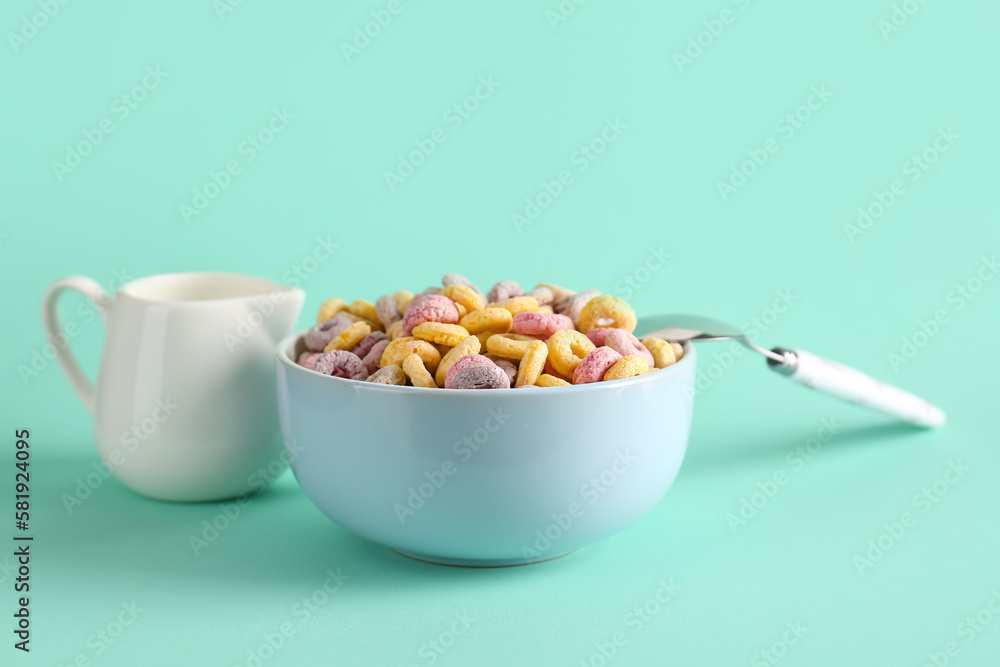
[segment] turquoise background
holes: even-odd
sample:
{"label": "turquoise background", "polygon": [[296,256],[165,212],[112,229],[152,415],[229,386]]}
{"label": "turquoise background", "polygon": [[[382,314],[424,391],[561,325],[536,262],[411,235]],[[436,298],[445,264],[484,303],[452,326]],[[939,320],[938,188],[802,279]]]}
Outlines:
{"label": "turquoise background", "polygon": [[[294,632],[264,664],[424,665],[601,664],[600,644],[624,639],[608,664],[767,665],[772,646],[783,665],[924,665],[932,658],[963,666],[998,664],[1000,637],[1000,550],[995,346],[1000,280],[979,282],[998,249],[996,83],[1000,5],[988,2],[612,2],[561,3],[570,16],[554,20],[559,2],[437,3],[400,0],[389,24],[348,60],[341,47],[390,3],[246,2],[221,10],[215,2],[11,2],[0,11],[3,143],[0,182],[0,254],[5,274],[2,400],[6,456],[0,494],[12,503],[14,429],[32,430],[32,655],[21,655],[5,629],[3,664],[242,665],[286,622]],[[98,461],[87,416],[54,363],[22,378],[44,343],[37,306],[46,284],[78,272],[101,281],[187,270],[235,271],[298,283],[309,293],[302,327],[326,297],[371,298],[398,288],[424,289],[447,271],[462,271],[485,288],[501,277],[626,295],[641,314],[694,311],[742,323],[765,317],[761,343],[805,348],[871,372],[942,405],[951,419],[941,431],[920,431],[791,385],[748,356],[724,359],[725,344],[700,351],[702,382],[688,457],[672,491],[652,513],[622,534],[550,564],[495,570],[448,569],[412,561],[347,534],[312,507],[289,474],[251,504],[197,557],[187,540],[222,511],[218,505],[169,505],[140,498],[109,479],[70,514],[61,501]],[[62,301],[63,317],[81,325],[73,346],[93,378],[103,331],[73,294]],[[536,220],[518,229],[511,219],[565,169],[573,179]],[[203,211],[186,222],[180,208],[232,160],[239,171]],[[391,190],[385,176],[420,140],[445,137],[414,173]],[[746,524],[732,529],[729,516],[781,470],[789,479]],[[52,165],[103,123],[111,132],[70,173]],[[811,460],[785,459],[831,418],[843,427]],[[767,145],[767,161],[723,200],[717,183]],[[308,616],[296,605],[338,570],[351,578]],[[269,123],[276,108],[294,116],[262,151],[240,146]],[[891,357],[942,309],[946,320],[903,364]],[[577,151],[600,134],[609,118],[627,126],[592,162]],[[133,601],[143,610],[110,646],[96,637]],[[944,477],[951,461],[969,469],[932,504],[914,497]],[[10,559],[0,558],[0,608],[10,625],[15,599]],[[481,76],[499,83],[460,123],[448,110],[476,92]],[[892,204],[865,229],[857,228],[858,207],[871,208],[899,180]],[[457,613],[474,619],[442,654],[429,646],[447,636]],[[856,563],[880,537],[891,548],[870,567]],[[767,312],[781,289],[794,295],[793,306],[776,318]],[[340,245],[331,259],[312,263],[318,237]],[[898,539],[882,535],[906,511],[915,518]],[[649,602],[670,579],[680,588],[665,606]],[[660,270],[644,272],[652,250],[671,254]],[[646,603],[659,609],[640,623],[632,610]],[[936,160],[923,171],[911,160],[925,151]]]}

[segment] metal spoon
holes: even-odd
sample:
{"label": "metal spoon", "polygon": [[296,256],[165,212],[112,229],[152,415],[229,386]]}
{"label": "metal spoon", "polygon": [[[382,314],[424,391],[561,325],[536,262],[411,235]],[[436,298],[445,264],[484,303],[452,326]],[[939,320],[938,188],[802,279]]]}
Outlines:
{"label": "metal spoon", "polygon": [[642,319],[635,331],[643,333],[640,337],[655,337],[678,342],[698,342],[735,340],[766,357],[768,367],[780,374],[808,387],[831,394],[847,401],[866,406],[895,416],[905,421],[924,427],[937,427],[946,423],[945,413],[939,408],[914,395],[875,379],[861,372],[803,350],[791,350],[779,347],[768,350],[749,340],[740,328],[714,319],[695,315],[679,314],[654,316]]}

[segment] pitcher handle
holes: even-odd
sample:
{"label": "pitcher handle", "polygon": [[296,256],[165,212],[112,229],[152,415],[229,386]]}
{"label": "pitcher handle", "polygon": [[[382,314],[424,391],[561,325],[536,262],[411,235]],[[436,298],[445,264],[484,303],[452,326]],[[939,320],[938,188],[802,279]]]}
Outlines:
{"label": "pitcher handle", "polygon": [[64,334],[57,308],[58,297],[64,290],[75,290],[81,293],[94,305],[101,317],[102,322],[106,322],[110,301],[110,297],[106,290],[97,282],[89,277],[77,275],[65,277],[51,284],[46,290],[42,298],[41,309],[42,322],[46,337],[52,348],[59,364],[87,412],[93,415],[95,400],[95,388],[83,372],[69,346],[68,337],[65,345],[58,344],[59,335]]}

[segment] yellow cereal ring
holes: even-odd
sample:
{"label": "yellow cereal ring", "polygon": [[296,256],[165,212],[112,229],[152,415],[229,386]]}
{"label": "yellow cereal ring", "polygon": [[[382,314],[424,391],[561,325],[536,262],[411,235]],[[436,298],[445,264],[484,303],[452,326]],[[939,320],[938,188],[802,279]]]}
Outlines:
{"label": "yellow cereal ring", "polygon": [[401,337],[389,343],[383,352],[379,366],[384,367],[394,364],[401,366],[404,359],[411,354],[417,354],[422,360],[427,370],[433,373],[437,368],[441,358],[440,353],[430,343],[410,337]]}
{"label": "yellow cereal ring", "polygon": [[398,320],[394,322],[387,328],[386,333],[387,337],[390,341],[395,339],[403,335],[403,320]]}
{"label": "yellow cereal ring", "polygon": [[541,282],[536,285],[534,289],[543,288],[547,288],[553,292],[553,301],[576,293],[576,291],[550,283]]}
{"label": "yellow cereal ring", "polygon": [[444,385],[447,373],[457,360],[466,355],[479,353],[481,346],[481,342],[477,336],[468,336],[457,344],[446,354],[442,358],[437,368],[435,376],[436,383],[440,386]]}
{"label": "yellow cereal ring", "polygon": [[561,375],[565,377],[571,377],[582,359],[588,354],[595,349],[595,344],[581,332],[571,329],[566,329],[555,332],[547,341],[549,353],[548,357],[554,369]]}
{"label": "yellow cereal ring", "polygon": [[518,334],[507,333],[503,334],[494,334],[488,338],[486,348],[488,352],[504,358],[516,360],[521,360],[527,351],[528,347],[531,342],[541,342],[533,337]]}
{"label": "yellow cereal ring", "polygon": [[527,296],[511,297],[503,301],[488,304],[488,308],[500,308],[508,310],[513,315],[522,312],[535,312],[539,310],[539,305],[537,301],[534,297]]}
{"label": "yellow cereal ring", "polygon": [[410,380],[413,386],[417,387],[436,388],[438,387],[430,372],[425,368],[424,363],[420,355],[416,354],[410,354],[404,358],[402,365],[402,370]]}
{"label": "yellow cereal ring", "polygon": [[495,334],[488,332],[473,334],[479,341],[481,350],[486,350],[487,346],[487,342],[489,338]]}
{"label": "yellow cereal ring", "polygon": [[682,345],[676,342],[670,342],[670,345],[674,352],[676,360],[679,361],[683,358],[684,354],[684,349]]}
{"label": "yellow cereal ring", "polygon": [[403,313],[407,304],[412,300],[413,296],[412,292],[405,290],[400,290],[392,294],[392,295],[397,305],[398,310]]}
{"label": "yellow cereal ring", "polygon": [[369,320],[363,317],[354,314],[347,310],[339,312],[337,316],[345,318],[355,323],[359,322],[363,322],[369,325],[373,331],[384,331],[384,327],[379,320]]}
{"label": "yellow cereal ring", "polygon": [[364,322],[357,322],[352,324],[330,341],[330,343],[324,348],[324,352],[328,352],[336,350],[344,350],[349,351],[357,345],[360,341],[371,333],[371,327]]}
{"label": "yellow cereal ring", "polygon": [[638,355],[630,355],[624,357],[615,363],[605,374],[603,380],[613,380],[629,378],[648,373],[650,370],[644,358]]}
{"label": "yellow cereal ring", "polygon": [[486,304],[484,297],[468,286],[460,284],[453,284],[445,287],[441,290],[440,294],[453,300],[456,304],[464,306],[467,311],[470,312],[484,308]]}
{"label": "yellow cereal ring", "polygon": [[445,344],[432,343],[432,344],[442,357],[448,353],[454,346],[444,345]]}
{"label": "yellow cereal ring", "polygon": [[346,302],[340,298],[329,298],[323,302],[317,314],[316,323],[318,324],[332,318],[347,308]]}
{"label": "yellow cereal ring", "polygon": [[536,384],[538,378],[541,374],[548,354],[548,348],[545,342],[536,339],[535,341],[528,343],[527,349],[522,359],[519,367],[515,386],[520,387],[526,384]]}
{"label": "yellow cereal ring", "polygon": [[675,353],[670,343],[662,339],[656,338],[647,338],[641,341],[644,346],[653,356],[655,368],[659,369],[667,367],[676,362],[676,358]]}
{"label": "yellow cereal ring", "polygon": [[433,343],[445,345],[451,347],[456,345],[461,341],[470,335],[468,331],[459,325],[436,322],[424,322],[413,328],[412,333],[413,337]]}
{"label": "yellow cereal ring", "polygon": [[570,377],[563,377],[555,368],[552,364],[552,360],[551,351],[547,359],[543,370],[543,374],[546,374],[567,382],[567,383],[572,384]]}
{"label": "yellow cereal ring", "polygon": [[370,302],[362,299],[355,299],[347,306],[347,310],[351,313],[367,320],[378,321],[375,305]]}
{"label": "yellow cereal ring", "polygon": [[552,307],[548,305],[544,306],[540,306],[537,312],[551,314],[555,313]]}
{"label": "yellow cereal ring", "polygon": [[628,303],[619,297],[611,295],[602,295],[590,300],[583,306],[579,316],[579,330],[584,333],[599,327],[611,327],[624,329],[630,333],[634,331],[637,324],[637,319],[634,311]]}
{"label": "yellow cereal ring", "polygon": [[468,312],[467,308],[463,305],[459,303],[455,303],[456,308],[459,314],[459,318],[464,317]]}
{"label": "yellow cereal ring", "polygon": [[571,386],[570,382],[549,374],[544,373],[539,375],[535,382],[535,386],[544,387]]}
{"label": "yellow cereal ring", "polygon": [[469,313],[460,319],[459,324],[471,334],[486,333],[506,333],[510,331],[513,320],[513,315],[508,309],[487,307]]}

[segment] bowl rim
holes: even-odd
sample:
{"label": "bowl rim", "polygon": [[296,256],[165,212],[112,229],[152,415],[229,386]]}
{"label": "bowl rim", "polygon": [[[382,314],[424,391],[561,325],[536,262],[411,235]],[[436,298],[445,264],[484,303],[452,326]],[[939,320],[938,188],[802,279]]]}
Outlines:
{"label": "bowl rim", "polygon": [[[280,341],[275,348],[275,357],[277,361],[295,372],[322,378],[361,390],[408,394],[412,393],[429,392],[441,393],[445,395],[481,395],[495,398],[494,390],[474,389],[450,389],[443,391],[439,388],[404,386],[368,382],[326,375],[301,366],[287,354],[311,327],[291,334]],[[544,395],[559,395],[572,392],[577,393],[589,392],[641,384],[676,375],[697,361],[695,347],[688,341],[683,344],[685,352],[681,360],[668,367],[631,378],[574,385],[543,388],[545,392],[516,392],[530,397]]]}

